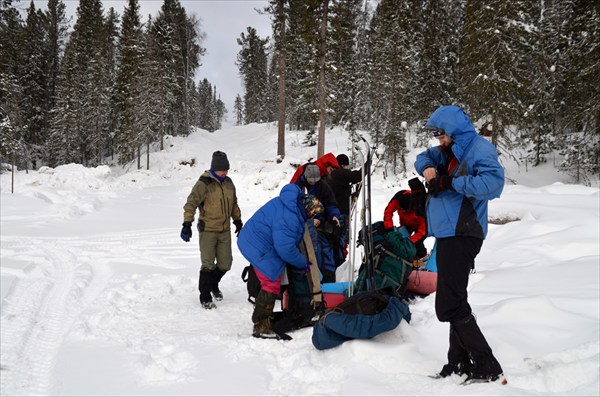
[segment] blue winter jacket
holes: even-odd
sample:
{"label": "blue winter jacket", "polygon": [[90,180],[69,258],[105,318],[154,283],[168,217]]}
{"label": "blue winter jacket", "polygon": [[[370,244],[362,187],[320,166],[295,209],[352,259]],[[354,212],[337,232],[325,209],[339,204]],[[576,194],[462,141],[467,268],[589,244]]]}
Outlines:
{"label": "blue winter jacket", "polygon": [[[444,190],[435,197],[429,196],[427,202],[427,217],[428,235],[439,238],[458,236],[469,236],[484,239],[487,234],[488,200],[500,197],[504,184],[504,171],[498,160],[496,148],[484,138],[478,135],[469,118],[462,109],[456,106],[441,106],[431,116],[426,125],[442,129],[453,139],[454,143],[451,148],[458,162],[458,166],[451,172],[453,190]],[[447,169],[446,155],[441,145],[427,149],[418,155],[414,165],[416,170],[421,176],[426,168],[442,166]]]}
{"label": "blue winter jacket", "polygon": [[246,222],[239,235],[237,241],[240,252],[253,266],[274,282],[281,273],[287,263],[301,269],[307,264],[307,260],[301,253],[298,247],[303,238],[305,223],[307,219],[304,203],[304,194],[296,184],[288,184],[283,187],[279,196],[272,199],[264,205]]}

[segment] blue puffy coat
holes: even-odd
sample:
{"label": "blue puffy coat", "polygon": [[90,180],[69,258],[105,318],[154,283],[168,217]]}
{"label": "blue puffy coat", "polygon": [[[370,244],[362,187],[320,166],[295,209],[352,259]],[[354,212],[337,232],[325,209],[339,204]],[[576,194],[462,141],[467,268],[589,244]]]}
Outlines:
{"label": "blue puffy coat", "polygon": [[[435,197],[429,196],[427,203],[427,223],[428,235],[440,238],[458,236],[469,236],[483,239],[487,236],[488,200],[500,197],[504,184],[504,171],[498,160],[496,148],[484,138],[478,135],[469,118],[462,109],[456,106],[442,106],[435,111],[427,122],[428,126],[441,128],[453,139],[454,143],[451,148],[458,162],[458,166],[451,173],[453,190],[444,190]],[[446,156],[441,145],[427,149],[418,155],[414,165],[416,170],[421,176],[426,168],[433,167],[437,169],[439,164],[446,167]]]}
{"label": "blue puffy coat", "polygon": [[303,237],[307,218],[304,202],[305,195],[296,184],[288,184],[282,188],[279,196],[272,199],[260,208],[246,223],[240,232],[237,241],[240,252],[253,266],[274,282],[281,273],[287,263],[303,270],[308,260],[303,256],[298,247]]}

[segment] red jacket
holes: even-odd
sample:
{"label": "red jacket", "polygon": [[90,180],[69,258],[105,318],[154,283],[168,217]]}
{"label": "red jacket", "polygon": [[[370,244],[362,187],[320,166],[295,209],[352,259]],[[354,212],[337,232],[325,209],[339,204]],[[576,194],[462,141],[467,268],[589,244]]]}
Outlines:
{"label": "red jacket", "polygon": [[425,218],[416,215],[410,208],[409,202],[410,204],[411,190],[401,190],[395,194],[388,204],[384,212],[384,227],[387,229],[394,227],[393,216],[395,211],[397,211],[400,221],[400,226],[405,226],[411,235],[409,239],[414,243],[426,237],[427,233],[426,222]]}
{"label": "red jacket", "polygon": [[[332,152],[325,154],[317,159],[314,163],[319,167],[320,171],[321,179],[328,175],[327,168],[329,166],[336,168],[340,168],[336,158]],[[303,174],[305,168],[308,163],[300,166],[296,171],[291,179],[290,183],[295,183],[299,177]]]}

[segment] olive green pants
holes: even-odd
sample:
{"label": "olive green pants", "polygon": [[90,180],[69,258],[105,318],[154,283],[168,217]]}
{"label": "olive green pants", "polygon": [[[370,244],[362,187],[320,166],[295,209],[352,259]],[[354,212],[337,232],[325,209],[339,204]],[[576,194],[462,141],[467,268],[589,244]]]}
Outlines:
{"label": "olive green pants", "polygon": [[230,230],[222,232],[210,232],[204,231],[200,233],[199,240],[201,263],[201,271],[212,271],[216,269],[226,272],[230,270],[232,265],[231,232]]}

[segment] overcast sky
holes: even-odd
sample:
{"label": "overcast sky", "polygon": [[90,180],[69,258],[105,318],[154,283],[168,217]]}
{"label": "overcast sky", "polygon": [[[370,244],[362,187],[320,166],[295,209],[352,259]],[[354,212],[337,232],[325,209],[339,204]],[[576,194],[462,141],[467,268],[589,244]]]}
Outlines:
{"label": "overcast sky", "polygon": [[[240,48],[236,41],[249,25],[254,27],[260,37],[272,36],[269,15],[260,15],[255,9],[263,9],[267,4],[268,0],[179,0],[189,15],[195,14],[201,22],[200,27],[206,36],[201,45],[206,49],[206,53],[201,59],[201,65],[196,72],[196,81],[206,78],[217,88],[217,92],[227,107],[229,120],[233,120],[233,104],[237,94],[243,96],[244,90],[235,61]],[[155,17],[164,0],[140,0],[140,15],[145,23],[149,14]],[[102,0],[105,13],[112,7],[122,17],[128,0]],[[63,0],[67,8],[67,15],[73,15],[72,27],[75,21],[75,13],[80,0]],[[36,7],[46,9],[47,0],[35,0]],[[29,0],[22,0],[18,6],[25,8],[29,6]]]}

